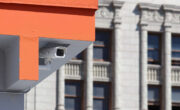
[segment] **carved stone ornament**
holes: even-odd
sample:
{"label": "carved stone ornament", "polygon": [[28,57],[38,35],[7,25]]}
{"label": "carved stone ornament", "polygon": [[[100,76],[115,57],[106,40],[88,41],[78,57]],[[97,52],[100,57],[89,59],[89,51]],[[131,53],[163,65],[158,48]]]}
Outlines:
{"label": "carved stone ornament", "polygon": [[110,7],[104,6],[99,6],[99,9],[97,10],[95,14],[96,14],[96,18],[108,18],[112,19],[114,15],[113,11]]}
{"label": "carved stone ornament", "polygon": [[[180,25],[180,6],[170,5],[157,5],[145,3],[143,3],[139,4],[139,5],[141,12],[141,22],[145,23],[158,22],[166,24],[171,25],[171,24]],[[162,9],[160,8],[163,7]]]}
{"label": "carved stone ornament", "polygon": [[180,13],[176,12],[165,12],[165,22],[175,24],[180,24]]}
{"label": "carved stone ornament", "polygon": [[120,10],[124,2],[118,1],[105,1],[107,2],[103,1],[105,2],[99,3],[99,8],[96,12],[96,18],[101,18],[114,19],[114,17],[118,19],[118,18],[122,18],[120,16]]}
{"label": "carved stone ornament", "polygon": [[160,8],[160,6],[151,4],[143,3],[141,5],[140,3],[141,15],[141,21],[146,22],[163,22],[164,18],[162,14],[161,14],[159,10]]}
{"label": "carved stone ornament", "polygon": [[121,8],[124,3],[124,2],[114,0],[113,2],[114,12],[114,20],[113,20],[115,28],[120,28],[121,20]]}
{"label": "carved stone ornament", "polygon": [[163,9],[165,12],[165,22],[177,24],[180,24],[180,6],[170,5],[163,5]]}
{"label": "carved stone ornament", "polygon": [[163,18],[164,19],[162,15],[157,11],[152,10],[154,11],[150,10],[145,10],[147,11],[143,11],[141,20],[149,22],[163,22]]}

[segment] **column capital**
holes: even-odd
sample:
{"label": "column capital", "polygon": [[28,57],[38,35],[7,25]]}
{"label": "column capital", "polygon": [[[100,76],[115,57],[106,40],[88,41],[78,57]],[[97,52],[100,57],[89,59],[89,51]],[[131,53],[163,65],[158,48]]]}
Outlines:
{"label": "column capital", "polygon": [[173,18],[173,16],[171,11],[167,9],[166,10],[166,5],[164,5],[165,15],[165,16],[164,20],[165,18],[164,23],[164,27],[165,31],[170,31],[170,30],[172,26],[172,23],[171,25]]}
{"label": "column capital", "polygon": [[147,28],[148,24],[146,23],[141,23],[140,25],[141,31],[147,31]]}
{"label": "column capital", "polygon": [[115,10],[115,14],[113,22],[114,24],[115,29],[116,28],[120,28],[121,24],[121,21],[120,10]]}
{"label": "column capital", "polygon": [[120,30],[121,26],[121,19],[114,19],[114,28],[117,29],[119,28]]}
{"label": "column capital", "polygon": [[171,32],[172,26],[169,24],[164,24],[164,31],[167,32]]}
{"label": "column capital", "polygon": [[115,29],[116,28],[120,28],[121,22],[121,14],[120,16],[121,13],[120,12],[121,8],[124,3],[124,2],[119,1],[115,0],[113,1],[114,11],[114,20],[113,21]]}
{"label": "column capital", "polygon": [[57,106],[56,109],[57,110],[65,110],[64,105],[61,104]]}

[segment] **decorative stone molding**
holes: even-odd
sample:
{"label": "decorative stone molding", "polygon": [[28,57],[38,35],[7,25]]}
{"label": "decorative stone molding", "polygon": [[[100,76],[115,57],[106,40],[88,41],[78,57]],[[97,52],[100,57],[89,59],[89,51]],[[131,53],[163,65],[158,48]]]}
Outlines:
{"label": "decorative stone molding", "polygon": [[111,67],[111,63],[109,62],[94,62],[93,65],[93,77],[94,81],[107,81],[105,82],[111,81],[111,77],[112,73],[111,70],[112,72]]}
{"label": "decorative stone molding", "polygon": [[163,5],[163,9],[167,11],[178,12],[180,12],[180,6],[172,5]]}
{"label": "decorative stone molding", "polygon": [[165,12],[165,25],[179,24],[180,26],[180,6],[170,5],[163,5],[163,9]]}
{"label": "decorative stone molding", "polygon": [[114,13],[114,20],[113,20],[115,28],[119,28],[121,23],[121,11],[120,13],[121,9],[121,8],[124,3],[125,2],[117,1],[113,1]]}
{"label": "decorative stone molding", "polygon": [[173,25],[179,25],[180,27],[180,6],[170,5],[161,5],[146,3],[140,3],[139,6],[141,12],[140,25],[147,24],[155,23],[159,23],[164,24],[165,27],[171,27]]}
{"label": "decorative stone molding", "polygon": [[141,13],[141,22],[140,23],[141,25],[148,24],[151,22],[158,22],[162,23],[164,19],[162,13],[160,11],[161,6],[159,5],[152,4],[146,3],[140,3],[139,6]]}
{"label": "decorative stone molding", "polygon": [[[123,4],[123,2],[119,1],[112,1],[114,2],[110,1],[105,1],[100,3],[99,4],[99,8],[96,12],[96,17],[99,18],[106,18],[113,19],[114,17],[114,13],[117,11],[120,11],[115,9],[121,9],[121,8]],[[120,18],[119,14],[121,13],[117,13],[115,17],[116,17]]]}
{"label": "decorative stone molding", "polygon": [[148,65],[148,73],[147,71],[148,84],[160,84],[161,82],[161,66],[159,65]]}
{"label": "decorative stone molding", "polygon": [[171,71],[171,75],[172,85],[175,86],[180,86],[180,67],[173,66]]}
{"label": "decorative stone molding", "polygon": [[76,60],[71,60],[70,62],[66,64],[64,68],[65,70],[64,69],[65,73],[65,78],[68,79],[75,79],[79,80],[84,78],[83,75],[83,62],[79,60],[80,61]]}
{"label": "decorative stone molding", "polygon": [[[111,81],[111,73],[112,75],[111,68],[111,63],[109,62],[94,62],[93,65],[93,80],[96,81],[103,81],[107,82]],[[78,80],[84,79],[83,61],[79,60],[72,60],[66,64],[64,68],[65,75],[65,79],[69,79]]]}
{"label": "decorative stone molding", "polygon": [[99,9],[97,10],[95,14],[96,14],[96,18],[110,19],[114,19],[113,18],[114,15],[113,10],[111,6],[111,2],[109,1],[105,1],[107,2],[99,3]]}

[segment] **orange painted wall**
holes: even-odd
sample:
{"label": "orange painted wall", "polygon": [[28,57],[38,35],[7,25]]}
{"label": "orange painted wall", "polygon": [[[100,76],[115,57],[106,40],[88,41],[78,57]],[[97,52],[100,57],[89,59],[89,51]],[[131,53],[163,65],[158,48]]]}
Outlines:
{"label": "orange painted wall", "polygon": [[1,3],[11,3],[26,4],[31,4],[38,5],[53,6],[68,7],[83,8],[93,9],[97,9],[98,7],[98,0],[0,0]]}
{"label": "orange painted wall", "polygon": [[[78,40],[89,41],[95,41],[95,15],[94,17],[95,10],[92,6],[96,7],[96,2],[91,4],[91,0],[87,0],[77,6],[80,7],[88,1],[90,9],[85,9],[84,7],[80,8],[55,7],[53,7],[50,5],[56,2],[58,6],[64,5],[64,0],[60,1],[51,0],[48,4],[50,6],[28,5],[18,4],[0,3],[0,34],[9,35],[16,35],[20,36],[20,65],[19,71],[20,69],[19,78],[21,80],[38,80],[39,62],[39,40],[38,42],[39,37],[53,38],[60,39]],[[45,1],[37,2],[36,0],[6,0],[6,2],[17,2],[41,4],[48,3]],[[70,1],[66,4],[71,5],[76,7],[75,0],[71,4]],[[4,0],[0,0],[0,2],[4,2]],[[83,0],[76,0],[79,2]],[[85,5],[85,8],[87,6],[88,4]]]}
{"label": "orange painted wall", "polygon": [[76,40],[80,40],[93,41],[94,39],[95,23],[94,12],[95,10],[82,9],[70,8],[64,8],[48,7],[32,6],[16,5],[0,4],[0,34],[4,34],[17,35],[45,37],[52,38],[67,39]]}

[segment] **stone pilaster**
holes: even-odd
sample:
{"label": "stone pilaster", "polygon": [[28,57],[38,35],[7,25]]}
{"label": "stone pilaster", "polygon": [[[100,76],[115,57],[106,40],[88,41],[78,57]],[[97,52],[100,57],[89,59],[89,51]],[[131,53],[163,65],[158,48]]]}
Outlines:
{"label": "stone pilaster", "polygon": [[164,30],[163,45],[163,56],[164,54],[162,61],[162,68],[163,66],[162,71],[163,78],[162,85],[163,86],[162,89],[163,89],[162,104],[161,110],[172,110],[171,97],[172,93],[171,92],[171,27],[170,23],[166,22],[165,22],[164,26]]}
{"label": "stone pilaster", "polygon": [[85,63],[86,63],[85,80],[85,87],[84,87],[86,92],[85,93],[85,110],[93,110],[93,44],[92,44],[87,48],[86,53],[86,59]]}
{"label": "stone pilaster", "polygon": [[27,94],[28,93],[24,94],[24,110],[27,110]]}
{"label": "stone pilaster", "polygon": [[57,103],[56,110],[65,110],[65,106],[64,108],[65,102],[64,104],[65,96],[65,77],[64,66],[62,66],[57,72],[57,98],[58,96]]}
{"label": "stone pilaster", "polygon": [[146,27],[148,26],[145,24],[141,24],[141,34],[140,38],[141,36],[140,41],[140,75],[141,79],[140,80],[141,96],[141,110],[148,110],[148,91],[147,76],[147,58],[148,54],[147,56],[148,51],[146,50],[148,50],[147,45],[148,45],[147,41],[148,37],[148,33]]}
{"label": "stone pilaster", "polygon": [[114,88],[113,93],[113,110],[120,110],[122,104],[121,103],[121,98],[122,100],[121,93],[121,88],[120,84],[121,74],[120,75],[121,67],[122,67],[121,64],[121,53],[120,48],[121,46],[119,42],[121,41],[121,36],[122,38],[121,32],[122,34],[121,29],[121,19],[120,12],[123,2],[117,1],[113,1],[114,11],[115,11],[114,14],[115,14],[114,17],[114,22],[113,20],[114,26],[114,53],[113,52],[114,60],[113,58],[114,67],[113,84]]}

